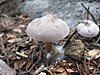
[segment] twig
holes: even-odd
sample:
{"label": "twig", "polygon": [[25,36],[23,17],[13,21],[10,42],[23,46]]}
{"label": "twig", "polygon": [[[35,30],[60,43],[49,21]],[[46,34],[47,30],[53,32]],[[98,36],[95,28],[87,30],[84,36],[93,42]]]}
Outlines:
{"label": "twig", "polygon": [[76,65],[78,72],[79,70],[80,75],[82,75],[80,68],[77,62],[76,61]]}
{"label": "twig", "polygon": [[20,73],[18,73],[18,75],[21,74],[19,75],[29,73],[33,68],[40,60],[40,59],[35,63],[34,63],[30,69],[26,71],[24,71]]}
{"label": "twig", "polygon": [[99,36],[96,42],[97,44],[100,40],[100,36]]}
{"label": "twig", "polygon": [[63,49],[69,44],[70,40],[77,31],[76,28],[75,30],[71,36],[70,36],[65,44],[62,49]]}
{"label": "twig", "polygon": [[37,74],[42,71],[44,70],[45,66],[43,64],[33,73]]}
{"label": "twig", "polygon": [[85,57],[83,63],[86,73],[86,75],[89,75],[88,65],[86,65],[86,61]]}
{"label": "twig", "polygon": [[[89,13],[87,11],[87,20],[89,20]],[[89,8],[88,6],[88,10],[89,12]]]}
{"label": "twig", "polygon": [[87,9],[85,5],[81,3],[81,4],[90,15],[95,23],[97,24],[97,22],[94,17],[94,16],[88,9],[88,7]]}
{"label": "twig", "polygon": [[95,68],[92,73],[92,75],[96,75],[96,68]]}
{"label": "twig", "polygon": [[49,73],[51,74],[49,75],[53,75],[53,73],[49,70],[46,68],[43,69],[45,70]]}
{"label": "twig", "polygon": [[87,63],[85,57],[85,49],[84,51],[83,54],[84,52],[83,57],[84,57],[83,64],[84,67],[86,72],[86,75],[89,75],[89,71],[88,66],[86,63]]}

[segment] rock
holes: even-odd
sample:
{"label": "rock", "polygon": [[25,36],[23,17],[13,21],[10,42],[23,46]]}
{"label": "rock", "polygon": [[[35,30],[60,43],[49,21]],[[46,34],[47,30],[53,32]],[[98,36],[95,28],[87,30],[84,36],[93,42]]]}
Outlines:
{"label": "rock", "polygon": [[22,8],[21,11],[28,14],[31,18],[33,18],[40,17],[42,12],[49,7],[49,2],[46,0],[33,0],[31,1],[27,1],[21,4]]}
{"label": "rock", "polygon": [[15,75],[13,70],[3,61],[0,59],[0,75]]}
{"label": "rock", "polygon": [[20,6],[22,13],[26,13],[33,19],[38,17],[43,16],[43,15],[48,13],[55,14],[62,19],[68,23],[70,27],[76,26],[80,19],[81,20],[86,19],[86,11],[81,5],[82,2],[87,8],[89,6],[90,7],[90,11],[94,16],[99,23],[100,21],[100,11],[99,13],[100,9],[100,2],[99,4],[98,0],[92,1],[94,0],[82,0],[84,1],[74,0],[75,1],[71,0],[55,0],[57,1],[53,0],[29,0],[31,1],[27,0],[25,1],[27,2],[25,2]]}
{"label": "rock", "polygon": [[70,43],[65,47],[65,54],[68,55],[69,55],[82,56],[84,49],[84,45],[81,40],[71,39]]}

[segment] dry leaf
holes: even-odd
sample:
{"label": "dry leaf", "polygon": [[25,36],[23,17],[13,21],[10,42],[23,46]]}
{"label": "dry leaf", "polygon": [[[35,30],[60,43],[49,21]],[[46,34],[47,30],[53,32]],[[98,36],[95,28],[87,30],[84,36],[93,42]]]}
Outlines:
{"label": "dry leaf", "polygon": [[66,69],[67,72],[71,73],[72,72],[76,72],[71,69]]}
{"label": "dry leaf", "polygon": [[60,68],[56,68],[56,72],[57,72],[61,73],[65,71],[66,70],[62,67],[58,67]]}
{"label": "dry leaf", "polygon": [[66,60],[61,60],[63,61],[59,62],[60,67],[61,66],[65,66],[66,64]]}
{"label": "dry leaf", "polygon": [[52,66],[50,69],[51,72],[55,72],[57,70]]}
{"label": "dry leaf", "polygon": [[96,59],[100,57],[100,50],[94,49],[92,51],[91,49],[88,53],[88,55],[86,55],[86,58],[90,60],[92,59]]}

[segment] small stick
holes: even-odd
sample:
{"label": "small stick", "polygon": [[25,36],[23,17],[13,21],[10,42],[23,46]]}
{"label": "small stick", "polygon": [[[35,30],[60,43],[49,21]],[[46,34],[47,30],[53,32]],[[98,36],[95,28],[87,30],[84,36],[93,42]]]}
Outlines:
{"label": "small stick", "polygon": [[100,36],[99,36],[96,42],[97,44],[100,40]]}
{"label": "small stick", "polygon": [[75,30],[71,36],[69,37],[67,41],[63,47],[63,49],[69,44],[70,40],[77,31],[76,28]]}
{"label": "small stick", "polygon": [[88,7],[87,9],[85,5],[81,3],[81,4],[89,14],[92,18],[95,23],[97,24],[97,22],[94,17],[92,13],[88,10]]}
{"label": "small stick", "polygon": [[[87,20],[89,20],[89,13],[87,11]],[[88,10],[89,12],[89,8],[88,6]]]}
{"label": "small stick", "polygon": [[74,63],[76,64],[77,70],[78,70],[80,75],[82,75],[80,67],[78,63],[79,62]]}

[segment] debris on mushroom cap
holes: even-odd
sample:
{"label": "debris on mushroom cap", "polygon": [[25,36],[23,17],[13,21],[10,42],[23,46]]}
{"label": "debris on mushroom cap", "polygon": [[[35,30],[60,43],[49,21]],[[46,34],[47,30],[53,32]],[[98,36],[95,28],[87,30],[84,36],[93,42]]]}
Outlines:
{"label": "debris on mushroom cap", "polygon": [[66,23],[62,20],[53,16],[54,15],[48,14],[40,18],[35,19],[31,22],[28,24],[27,29],[27,34],[32,38],[37,41],[52,42],[60,40],[64,38],[68,35],[70,30],[69,31],[69,26],[66,24],[68,23]]}
{"label": "debris on mushroom cap", "polygon": [[99,26],[94,23],[93,21],[89,20],[84,20],[84,21],[79,23],[77,27],[77,30],[79,34],[85,37],[95,37],[99,32]]}

